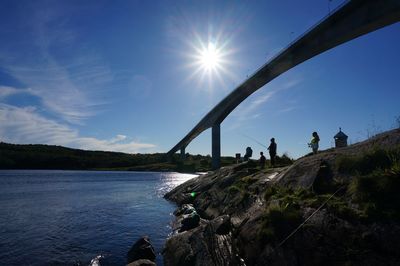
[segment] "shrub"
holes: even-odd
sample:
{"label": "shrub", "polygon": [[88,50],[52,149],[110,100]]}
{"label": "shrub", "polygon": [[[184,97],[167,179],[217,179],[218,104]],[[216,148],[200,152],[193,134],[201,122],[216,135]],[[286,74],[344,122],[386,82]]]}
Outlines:
{"label": "shrub", "polygon": [[400,185],[400,162],[396,161],[390,168],[384,169],[378,169],[366,175],[359,175],[355,177],[349,186],[349,191],[353,196],[354,200],[359,203],[366,216],[371,219],[380,220],[393,219],[400,220],[400,195],[399,191]]}
{"label": "shrub", "polygon": [[327,203],[327,205],[328,209],[334,213],[339,217],[343,219],[352,221],[356,220],[360,218],[360,214],[354,209],[352,209],[346,201],[339,199],[341,198],[332,197]]}
{"label": "shrub", "polygon": [[287,153],[285,153],[281,156],[278,156],[277,154],[276,159],[276,164],[280,166],[285,166],[293,164],[294,160],[293,159],[289,157]]}
{"label": "shrub", "polygon": [[260,232],[260,236],[261,240],[265,242],[270,240],[279,241],[288,235],[296,228],[300,225],[303,220],[301,211],[298,206],[287,204],[282,205],[278,203],[279,204],[270,204],[263,218],[262,225]]}
{"label": "shrub", "polygon": [[394,161],[399,160],[400,156],[400,147],[391,150],[377,149],[366,153],[359,156],[343,156],[338,158],[336,164],[337,164],[337,168],[340,173],[354,174],[358,174],[365,175],[370,173],[377,169],[385,169],[390,168]]}
{"label": "shrub", "polygon": [[264,195],[264,199],[267,201],[269,201],[271,197],[277,193],[277,189],[276,186],[271,186],[267,188]]}
{"label": "shrub", "polygon": [[235,194],[241,191],[242,190],[235,185],[233,185],[228,188],[228,192],[231,194]]}

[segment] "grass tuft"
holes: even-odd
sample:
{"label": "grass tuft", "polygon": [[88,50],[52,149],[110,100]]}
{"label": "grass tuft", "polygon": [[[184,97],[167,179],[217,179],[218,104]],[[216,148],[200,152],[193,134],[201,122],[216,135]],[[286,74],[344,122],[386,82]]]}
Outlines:
{"label": "grass tuft", "polygon": [[280,241],[285,237],[299,225],[303,220],[302,213],[298,205],[290,204],[281,204],[270,204],[263,218],[261,230],[259,236],[262,241],[265,242],[272,240],[276,241]]}

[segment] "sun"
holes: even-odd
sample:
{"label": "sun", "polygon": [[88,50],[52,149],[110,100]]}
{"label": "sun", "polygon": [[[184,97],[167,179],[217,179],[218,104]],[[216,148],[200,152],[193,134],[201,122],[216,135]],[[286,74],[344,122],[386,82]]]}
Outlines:
{"label": "sun", "polygon": [[223,38],[219,35],[213,38],[209,36],[208,41],[203,41],[197,34],[196,37],[188,41],[191,49],[185,54],[189,60],[186,66],[190,71],[185,80],[188,82],[196,81],[196,87],[208,90],[211,92],[215,89],[219,88],[224,90],[228,88],[228,83],[235,79],[236,77],[231,71],[232,66],[236,65],[232,57],[236,50],[231,47],[230,40],[231,38]]}
{"label": "sun", "polygon": [[207,70],[214,70],[220,67],[221,61],[221,52],[216,48],[215,44],[214,44],[210,42],[207,47],[203,49],[200,53],[199,58],[200,63],[203,68]]}

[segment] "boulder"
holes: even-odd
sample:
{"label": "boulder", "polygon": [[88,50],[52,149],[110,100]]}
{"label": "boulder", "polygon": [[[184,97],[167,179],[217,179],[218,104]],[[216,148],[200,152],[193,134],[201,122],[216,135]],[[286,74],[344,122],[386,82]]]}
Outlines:
{"label": "boulder", "polygon": [[214,230],[216,234],[221,235],[226,235],[230,232],[232,227],[229,215],[224,215],[214,219],[210,222],[210,226],[214,227],[213,228],[213,232]]}
{"label": "boulder", "polygon": [[153,261],[154,263],[156,256],[156,255],[153,247],[150,242],[150,240],[148,236],[143,236],[135,242],[136,243],[132,246],[127,255],[127,262],[128,264],[135,261],[143,259]]}
{"label": "boulder", "polygon": [[183,215],[186,214],[190,214],[196,211],[194,207],[193,208],[193,204],[183,204],[182,206],[175,211],[174,210],[174,215],[177,216]]}
{"label": "boulder", "polygon": [[155,262],[145,259],[141,259],[137,260],[126,265],[129,266],[154,266],[156,265]]}
{"label": "boulder", "polygon": [[[228,232],[229,216],[224,216],[222,217],[218,217],[210,221],[202,220],[203,222],[198,226],[192,230],[176,234],[167,240],[163,253],[164,265],[169,266],[199,266],[206,265],[210,266],[227,265],[243,265],[238,256],[232,240],[232,234]],[[220,234],[216,232],[220,230]]]}
{"label": "boulder", "polygon": [[194,228],[198,226],[200,221],[200,217],[195,210],[193,212],[189,214],[184,216],[183,220],[181,222],[181,227],[179,231],[179,232],[183,232]]}

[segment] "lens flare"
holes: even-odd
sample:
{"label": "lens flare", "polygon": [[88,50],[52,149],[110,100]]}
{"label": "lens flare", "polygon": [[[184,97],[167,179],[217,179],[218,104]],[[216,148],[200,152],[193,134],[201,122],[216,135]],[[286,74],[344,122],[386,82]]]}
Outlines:
{"label": "lens flare", "polygon": [[232,56],[238,50],[232,48],[232,42],[233,37],[226,34],[221,33],[214,36],[208,36],[206,41],[197,34],[187,42],[189,44],[190,48],[186,54],[189,60],[187,66],[192,72],[187,76],[186,81],[193,85],[193,80],[196,81],[195,86],[203,90],[208,90],[210,93],[217,89],[220,90],[229,90],[227,89],[233,85],[229,84],[229,83],[237,79],[236,75],[232,72],[233,66],[236,64]]}
{"label": "lens flare", "polygon": [[215,69],[220,66],[221,60],[221,55],[219,51],[215,46],[213,43],[208,43],[208,47],[202,51],[201,50],[200,59],[201,66],[208,70]]}

